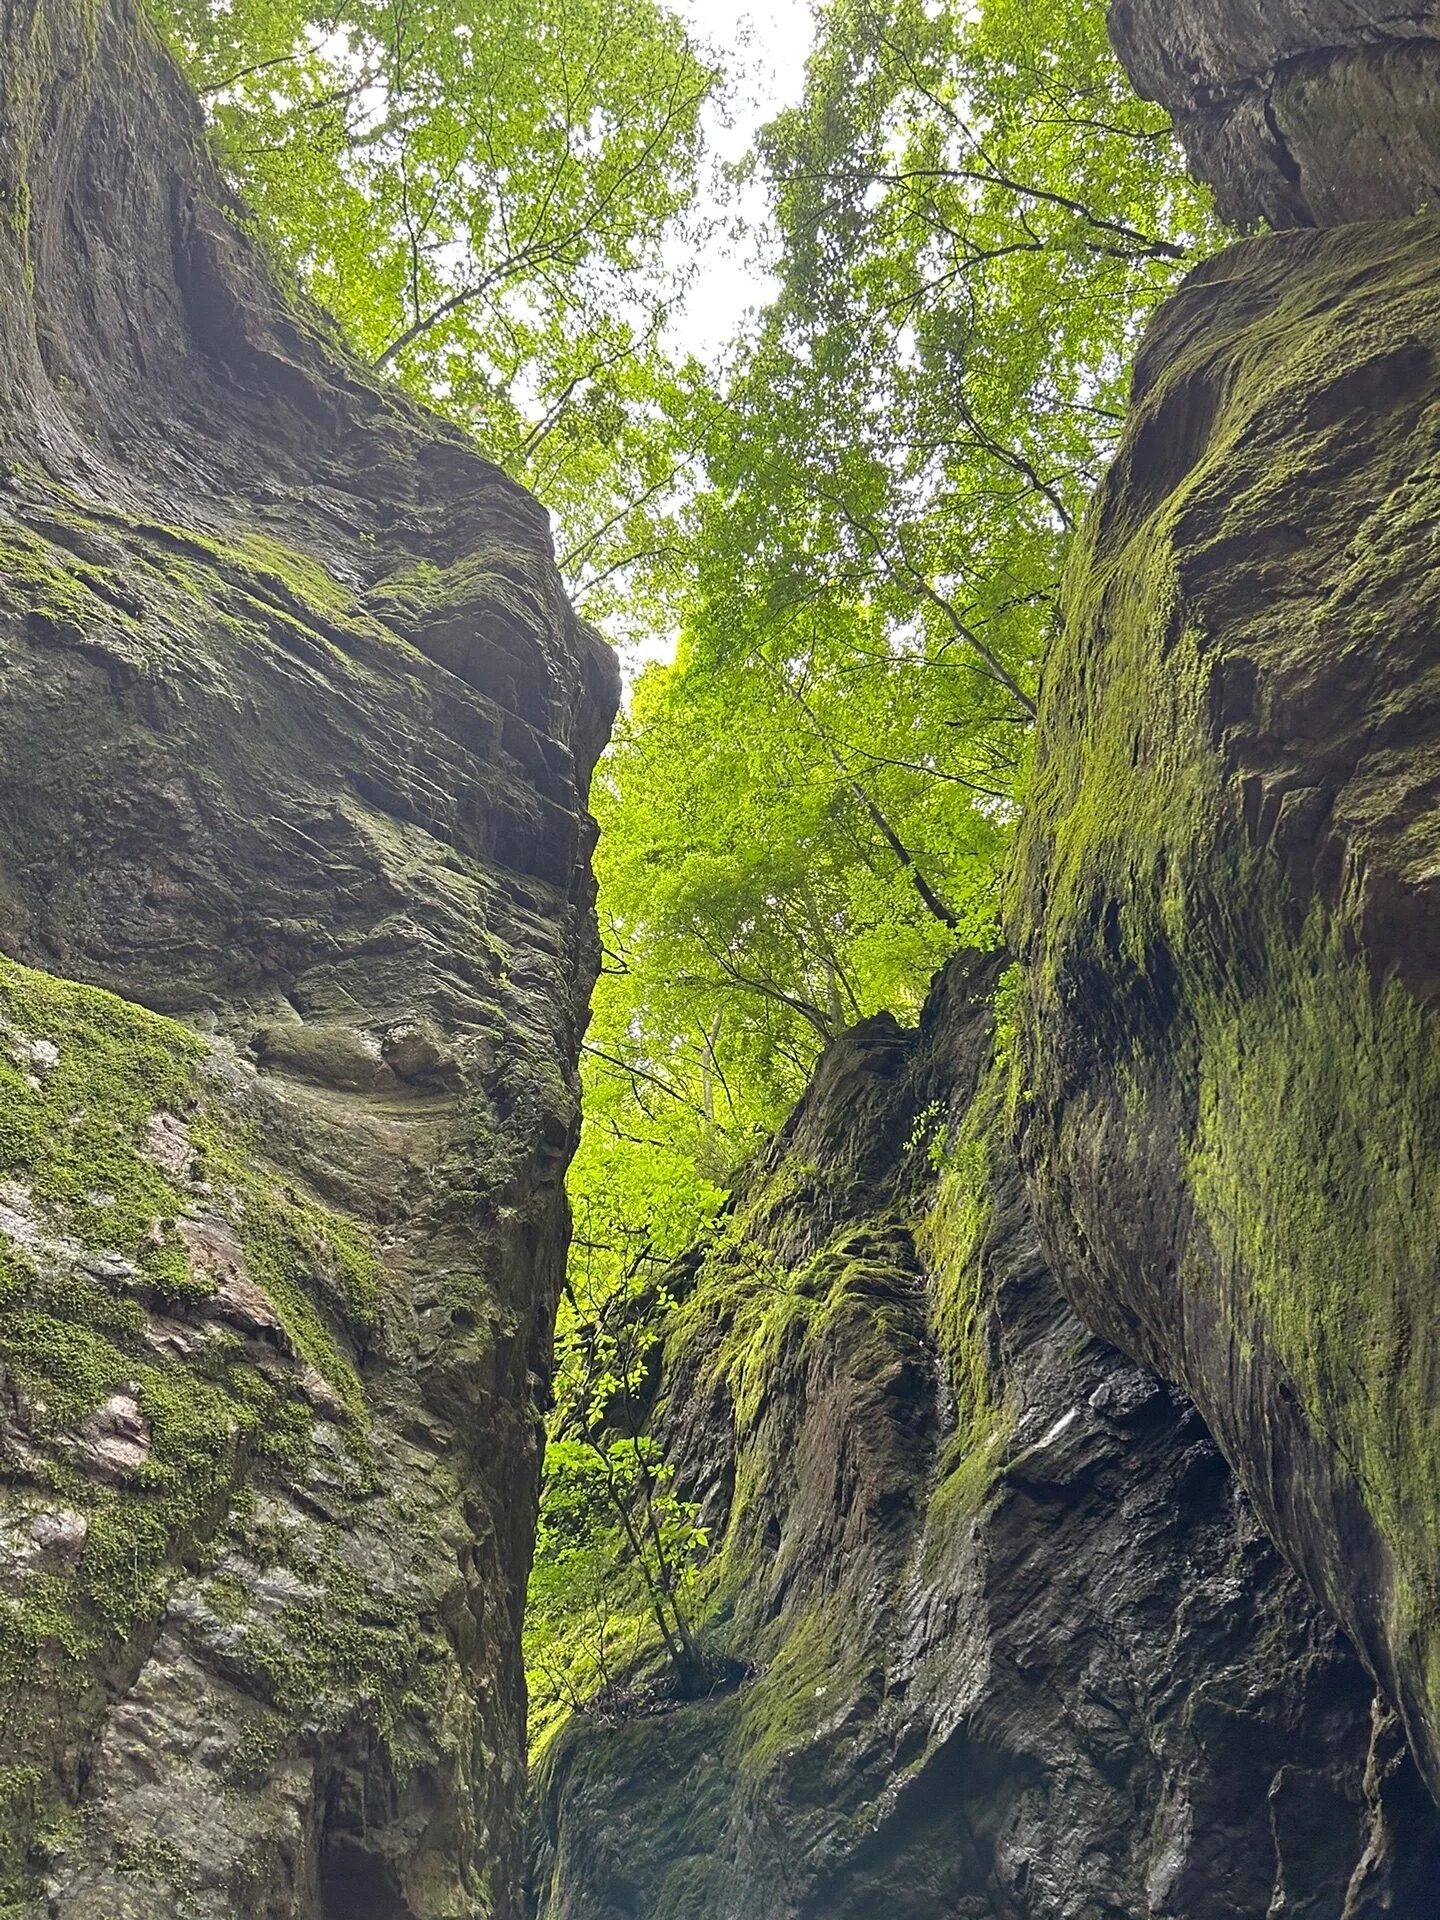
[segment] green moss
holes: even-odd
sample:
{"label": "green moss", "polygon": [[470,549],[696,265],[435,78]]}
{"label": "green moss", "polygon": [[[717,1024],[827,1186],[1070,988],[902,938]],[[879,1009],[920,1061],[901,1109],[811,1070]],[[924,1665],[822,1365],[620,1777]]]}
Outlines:
{"label": "green moss", "polygon": [[341,1351],[325,1320],[322,1302],[363,1345],[378,1329],[381,1303],[380,1264],[360,1229],[297,1191],[258,1159],[256,1131],[231,1115],[199,1119],[191,1134],[208,1182],[227,1200],[252,1276],[269,1298],[295,1351],[327,1381],[356,1420],[365,1418],[364,1393],[354,1365]]}
{"label": "green moss", "polygon": [[[199,1074],[205,1048],[187,1029],[101,990],[83,987],[0,962],[0,1151],[0,1176],[23,1184],[63,1231],[86,1247],[120,1254],[134,1264],[153,1295],[173,1305],[207,1298],[214,1285],[191,1271],[175,1222],[192,1201],[145,1152],[147,1128],[157,1111],[187,1115],[198,1166],[235,1219],[253,1278],[269,1295],[296,1350],[330,1382],[357,1418],[364,1409],[358,1378],[327,1328],[317,1297],[363,1341],[376,1330],[380,1306],[379,1267],[363,1235],[353,1224],[301,1194],[258,1161],[255,1130],[222,1102],[208,1098]],[[99,1299],[86,1305],[83,1282],[70,1278],[68,1315],[95,1326]],[[36,1041],[55,1049],[53,1065],[32,1062]],[[0,1266],[0,1300],[16,1300],[14,1285]]]}
{"label": "green moss", "polygon": [[[162,682],[181,675],[191,685],[223,680],[230,654],[272,640],[301,655],[353,653],[355,645],[413,654],[408,638],[362,604],[321,562],[272,536],[254,531],[226,540],[176,525],[103,510],[39,473],[30,473],[28,492],[45,496],[45,514],[32,526],[9,519],[0,524],[0,570],[10,597],[32,615],[37,636],[116,660],[127,675]],[[124,547],[115,564],[93,564],[71,550],[88,536]]]}
{"label": "green moss", "polygon": [[[1434,395],[1417,389],[1384,415],[1316,404],[1433,310],[1433,219],[1248,243],[1172,313],[1136,419],[1072,564],[1065,630],[1048,665],[1046,713],[1017,858],[1009,919],[1025,946],[1022,1054],[1035,1083],[1033,1155],[1062,1222],[1073,1215],[1074,1195],[1123,1162],[1134,1192],[1167,1180],[1172,1129],[1199,1224],[1162,1282],[1227,1332],[1240,1365],[1259,1364],[1298,1405],[1341,1481],[1353,1482],[1393,1562],[1393,1591],[1356,1596],[1344,1545],[1304,1514],[1283,1517],[1282,1534],[1329,1583],[1337,1612],[1357,1608],[1427,1688],[1430,1727],[1440,1725],[1440,1332],[1433,1309],[1440,1216],[1440,1053],[1433,1015],[1388,973],[1393,956],[1371,950],[1348,893],[1327,907],[1307,898],[1276,855],[1252,844],[1234,761],[1308,738],[1320,660],[1355,664],[1331,689],[1385,686],[1370,660],[1377,638],[1425,620],[1404,557],[1433,525],[1440,487],[1419,411]],[[1175,1368],[1195,1363],[1169,1297],[1154,1317]],[[1433,873],[1433,817],[1410,828],[1402,867]],[[1257,678],[1259,693],[1234,742],[1225,743],[1226,696]],[[1309,502],[1322,502],[1330,565],[1315,565]],[[1256,1481],[1271,1472],[1273,1436],[1253,1434]],[[1310,763],[1318,797],[1330,777],[1324,732]],[[1365,715],[1382,739],[1402,694]],[[1247,595],[1228,582],[1231,542]],[[1219,1378],[1208,1383],[1222,1405],[1235,1400]]]}
{"label": "green moss", "polygon": [[273,1621],[246,1621],[228,1656],[243,1668],[250,1684],[287,1725],[359,1714],[377,1737],[388,1741],[393,1763],[404,1753],[403,1729],[411,1717],[432,1723],[451,1683],[453,1660],[447,1640],[423,1620],[415,1604],[394,1591],[377,1586],[332,1550],[309,1555],[291,1550],[286,1563],[312,1589],[309,1595],[283,1607]]}
{"label": "green moss", "polygon": [[315,609],[338,621],[355,617],[354,596],[330,573],[312,558],[266,535],[251,531],[238,541],[227,545],[217,542],[208,543],[216,558],[234,567],[256,575],[260,584],[290,597],[297,610]]}
{"label": "green moss", "polygon": [[[300,1193],[258,1162],[255,1130],[223,1102],[208,1098],[200,1074],[204,1045],[185,1028],[109,994],[0,962],[0,1176],[21,1183],[62,1232],[88,1248],[123,1255],[163,1305],[204,1300],[214,1285],[191,1271],[175,1222],[192,1200],[146,1153],[147,1130],[156,1112],[187,1114],[197,1167],[234,1217],[255,1280],[269,1295],[297,1351],[330,1381],[358,1416],[364,1406],[357,1377],[327,1329],[315,1295],[363,1339],[377,1328],[380,1298],[378,1262],[356,1226]],[[74,1275],[28,1285],[25,1306],[91,1326],[139,1331],[134,1309],[116,1309]],[[0,1302],[19,1303],[14,1264],[0,1267]],[[36,1042],[53,1049],[53,1058],[34,1059]]]}
{"label": "green moss", "polygon": [[1003,1104],[1007,1135],[1013,1135],[1021,1107],[1033,1097],[1025,1076],[1022,1027],[1025,996],[1024,969],[1015,961],[1002,972],[994,996],[993,1070],[1003,1090]]}
{"label": "green moss", "polygon": [[[84,1247],[117,1251],[137,1266],[159,1292],[182,1298],[211,1290],[196,1286],[173,1228],[184,1196],[143,1151],[148,1121],[161,1108],[180,1113],[195,1103],[196,1072],[204,1047],[189,1031],[114,996],[0,961],[0,1176],[23,1183]],[[35,1042],[54,1049],[53,1065],[33,1058]]]}
{"label": "green moss", "polygon": [[226,1769],[227,1784],[242,1789],[260,1784],[273,1769],[285,1747],[287,1729],[281,1716],[277,1714],[247,1722]]}
{"label": "green moss", "polygon": [[140,1407],[151,1426],[152,1454],[124,1488],[102,1489],[74,1479],[66,1487],[88,1510],[89,1531],[72,1591],[78,1617],[110,1634],[124,1635],[161,1605],[166,1582],[177,1561],[223,1521],[234,1487],[245,1472],[297,1470],[308,1452],[312,1414],[293,1386],[266,1379],[245,1363],[229,1360],[212,1383],[178,1362],[129,1366]]}
{"label": "green moss", "polygon": [[[72,1583],[63,1576],[40,1573],[28,1577],[21,1595],[0,1595],[0,1691],[16,1702],[26,1687],[60,1659],[79,1661],[96,1651],[101,1641],[94,1624],[76,1608]],[[3,1723],[11,1722],[10,1712],[3,1714]]]}
{"label": "green moss", "polygon": [[714,1375],[725,1382],[734,1406],[737,1429],[743,1433],[752,1425],[771,1388],[785,1356],[804,1340],[824,1311],[824,1303],[845,1273],[846,1261],[840,1249],[826,1249],[796,1270],[786,1269],[761,1247],[741,1245],[724,1248],[706,1265],[670,1336],[678,1346],[697,1323],[708,1318],[723,1333],[712,1362]]}
{"label": "green moss", "polygon": [[953,1401],[955,1424],[930,1501],[926,1535],[936,1551],[953,1527],[971,1523],[985,1511],[995,1488],[1014,1413],[996,1393],[991,1377],[986,1326],[989,1302],[985,1255],[994,1215],[993,1165],[997,1139],[1007,1126],[1014,1079],[1013,1058],[998,1038],[993,1063],[941,1158],[939,1181],[929,1210],[916,1225],[916,1243],[930,1276],[932,1312]]}
{"label": "green moss", "polygon": [[143,1836],[125,1835],[115,1843],[115,1864],[122,1871],[170,1888],[180,1889],[197,1887],[200,1878],[197,1863],[172,1844],[153,1834]]}
{"label": "green moss", "polygon": [[379,618],[398,632],[410,631],[446,594],[445,577],[440,568],[433,563],[421,560],[412,567],[380,583],[371,589],[366,598],[366,605]]}
{"label": "green moss", "polygon": [[[296,1353],[330,1379],[359,1421],[366,1411],[358,1377],[331,1329],[331,1319],[362,1338],[377,1324],[378,1265],[360,1230],[286,1183],[258,1159],[254,1132],[207,1066],[204,1045],[185,1028],[107,994],[0,961],[0,1179],[20,1243],[0,1238],[0,1365],[28,1407],[27,1500],[78,1511],[87,1529],[77,1565],[67,1572],[31,1571],[0,1600],[0,1747],[25,1779],[44,1778],[0,1833],[0,1892],[22,1871],[30,1834],[63,1803],[66,1781],[47,1756],[52,1729],[87,1713],[119,1648],[160,1614],[178,1566],[198,1560],[253,1482],[305,1472],[315,1420],[295,1364],[270,1355],[252,1364],[243,1342],[222,1327],[193,1328],[193,1350],[182,1360],[147,1343],[151,1310],[194,1315],[214,1293],[211,1279],[191,1273],[178,1227],[205,1175],[206,1205],[232,1220],[254,1281],[267,1293]],[[377,1617],[378,1602],[341,1568],[326,1585],[324,1607],[286,1620],[283,1642],[293,1681],[280,1692],[291,1708],[330,1688],[367,1687],[377,1723],[391,1724],[418,1692],[415,1620]],[[84,1419],[117,1392],[133,1395],[148,1432],[148,1456],[116,1485],[86,1471]],[[153,1121],[164,1112],[167,1157],[182,1115],[194,1155],[183,1187],[148,1155]]]}
{"label": "green moss", "polygon": [[[1316,907],[1297,942],[1274,937],[1264,978],[1246,995],[1202,1004],[1198,1120],[1189,1148],[1189,1177],[1222,1267],[1225,1312],[1240,1329],[1252,1327],[1295,1386],[1308,1415],[1358,1485],[1397,1566],[1394,1635],[1429,1646],[1432,1676],[1440,1677],[1440,1416],[1432,1386],[1440,1372],[1440,1325],[1429,1311],[1440,1235],[1440,1052],[1430,1019],[1398,981],[1376,987],[1364,957],[1348,950],[1342,929]],[[1430,1696],[1440,1718],[1440,1685]]]}
{"label": "green moss", "polygon": [[275,1712],[262,1712],[247,1720],[234,1749],[226,1770],[228,1784],[241,1789],[261,1783],[272,1770],[285,1748],[291,1728],[285,1717]]}
{"label": "green moss", "polygon": [[0,1809],[29,1804],[37,1788],[43,1784],[46,1776],[44,1767],[32,1766],[0,1766]]}
{"label": "green moss", "polygon": [[742,1692],[731,1758],[749,1780],[760,1781],[790,1754],[813,1743],[822,1727],[851,1705],[858,1690],[866,1683],[867,1661],[865,1650],[852,1651],[846,1629],[853,1608],[843,1595],[808,1609],[802,1617],[791,1622],[777,1655],[757,1681]]}

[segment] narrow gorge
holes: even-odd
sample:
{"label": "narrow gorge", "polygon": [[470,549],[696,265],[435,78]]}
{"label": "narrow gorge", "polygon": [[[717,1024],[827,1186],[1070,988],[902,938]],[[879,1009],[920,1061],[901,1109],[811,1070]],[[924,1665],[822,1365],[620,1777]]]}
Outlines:
{"label": "narrow gorge", "polygon": [[[527,1741],[523,1620],[572,1231],[564,1181],[579,1139],[581,1055],[596,977],[627,968],[597,930],[591,783],[622,702],[614,652],[573,606],[545,510],[471,438],[362,359],[257,233],[217,162],[196,95],[140,0],[0,0],[0,1917],[11,1920],[1425,1920],[1440,1910],[1440,566],[1440,8],[1314,0],[1114,0],[1108,31],[1137,94],[1165,109],[1231,229],[1146,321],[1117,448],[1075,535],[1036,697],[1002,669],[1035,728],[992,940],[974,945],[927,866],[828,739],[842,787],[948,944],[917,1017],[810,1007],[818,1061],[791,1116],[732,1173],[687,1252],[639,1255],[585,1337],[638,1330],[632,1374],[601,1379],[584,1434],[648,1586],[639,1633]],[[725,1081],[714,1020],[694,1106],[710,1137]],[[1096,253],[1136,230],[1119,200],[1085,230]],[[659,1055],[635,1072],[669,1095],[679,1070]],[[612,1434],[641,1477],[617,1491]]]}

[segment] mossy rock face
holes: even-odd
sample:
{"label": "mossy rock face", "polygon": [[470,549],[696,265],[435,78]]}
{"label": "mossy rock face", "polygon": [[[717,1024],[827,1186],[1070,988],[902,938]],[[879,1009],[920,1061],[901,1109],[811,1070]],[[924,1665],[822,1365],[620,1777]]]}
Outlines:
{"label": "mossy rock face", "polygon": [[1025,964],[1025,1153],[1040,1219],[1069,1295],[1089,1322],[1194,1395],[1278,1544],[1356,1641],[1397,1707],[1432,1786],[1440,1791],[1440,1081],[1440,843],[1434,799],[1440,756],[1439,578],[1433,540],[1440,507],[1440,294],[1433,269],[1436,227],[1430,219],[1246,242],[1201,269],[1157,318],[1137,367],[1135,414],[1074,566],[1065,634],[1048,666],[1038,753],[1011,914]]}
{"label": "mossy rock face", "polygon": [[[1282,1908],[1320,1920],[1428,1913],[1440,1878],[1440,1819],[1359,1661],[1272,1547],[1188,1400],[1086,1332],[1060,1295],[1041,1255],[1009,1138],[1021,1090],[1011,1074],[1013,982],[999,956],[966,956],[941,975],[917,1034],[881,1016],[836,1043],[715,1244],[680,1276],[653,1421],[683,1495],[698,1502],[714,1548],[698,1587],[695,1627],[718,1683],[707,1699],[667,1699],[653,1665],[552,1730],[536,1765],[532,1898],[540,1920],[931,1920],[1093,1920],[1097,1914],[1257,1920]],[[999,1062],[992,1057],[992,1003],[1000,1000]]]}
{"label": "mossy rock face", "polygon": [[132,0],[45,0],[0,14],[0,975],[0,1911],[66,1920],[312,1920],[322,1912],[399,1920],[505,1920],[517,1911],[524,1737],[518,1634],[537,1471],[537,1407],[567,1231],[561,1183],[575,1128],[574,1067],[596,960],[585,787],[614,710],[614,662],[565,602],[542,510],[463,438],[339,356],[324,324],[288,307],[202,150],[197,107]]}
{"label": "mossy rock face", "polygon": [[[442,1605],[453,1582],[403,1479],[388,1474],[359,1364],[397,1305],[367,1228],[308,1196],[264,1156],[259,1076],[223,1045],[208,1050],[188,1028],[108,994],[1,961],[0,966],[0,1407],[0,1710],[7,1761],[1,1871],[22,1906],[26,1878],[48,1866],[74,1912],[119,1899],[138,1874],[157,1913],[182,1892],[196,1911],[227,1912],[218,1884],[241,1869],[266,1882],[270,1827],[295,1828],[289,1803],[329,1741],[346,1757],[356,1744],[406,1784],[434,1760],[434,1722],[464,1673],[443,1627]],[[315,1814],[285,1842],[297,1873],[323,1838]],[[203,1763],[181,1733],[203,1734]],[[118,1680],[124,1708],[105,1710]]]}

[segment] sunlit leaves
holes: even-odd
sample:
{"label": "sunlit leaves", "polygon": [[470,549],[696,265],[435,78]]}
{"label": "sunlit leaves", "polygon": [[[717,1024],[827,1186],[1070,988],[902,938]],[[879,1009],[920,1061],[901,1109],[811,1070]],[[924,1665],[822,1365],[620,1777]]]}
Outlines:
{"label": "sunlit leaves", "polygon": [[559,545],[576,589],[593,588],[593,614],[618,604],[613,586],[628,567],[659,583],[675,569],[669,518],[690,457],[684,390],[694,373],[672,365],[659,334],[684,285],[666,245],[692,204],[700,142],[700,110],[716,79],[662,0],[229,0],[154,0],[206,103],[219,155],[254,211],[269,247],[368,360],[475,431],[488,453],[534,487],[559,520]]}
{"label": "sunlit leaves", "polygon": [[1147,314],[1210,230],[1159,114],[1132,96],[1110,53],[1095,1],[828,0],[802,102],[765,131],[759,162],[771,182],[781,243],[780,286],[701,422],[708,483],[698,499],[679,660],[642,681],[599,788],[601,901],[611,961],[596,1001],[606,1059],[587,1061],[590,1121],[574,1187],[584,1206],[627,1156],[647,1155],[655,1179],[717,1183],[794,1098],[826,1036],[883,1005],[913,1015],[935,965],[958,942],[996,939],[999,871],[1023,787],[1029,729],[1068,541],[1115,436],[1131,348]]}

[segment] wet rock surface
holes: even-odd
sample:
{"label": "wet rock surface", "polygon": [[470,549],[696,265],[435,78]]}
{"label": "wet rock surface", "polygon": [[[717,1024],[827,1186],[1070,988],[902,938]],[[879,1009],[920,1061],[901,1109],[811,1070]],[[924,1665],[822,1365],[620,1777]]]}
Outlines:
{"label": "wet rock surface", "polygon": [[[1170,1917],[1428,1915],[1440,1894],[1440,1823],[1393,1719],[1354,1653],[1279,1557],[1188,1398],[1089,1333],[1065,1303],[1043,1259],[988,1069],[995,960],[957,962],[939,982],[918,1036],[878,1018],[837,1043],[743,1203],[741,1235],[698,1268],[668,1346],[655,1426],[718,1544],[701,1630],[725,1682],[712,1698],[577,1714],[544,1754],[537,1781],[532,1897],[543,1920],[845,1920],[845,1916]],[[737,1366],[737,1329],[764,1358]]]}
{"label": "wet rock surface", "polygon": [[1222,216],[1239,227],[1328,225],[1351,220],[1402,218],[1434,203],[1440,192],[1440,8],[1401,0],[1264,0],[1113,0],[1109,16],[1111,39],[1138,92],[1164,105],[1174,118],[1197,174],[1214,186]]}
{"label": "wet rock surface", "polygon": [[1192,1394],[1273,1537],[1361,1649],[1399,1711],[1429,1781],[1440,1788],[1440,1624],[1435,1585],[1440,1507],[1440,1357],[1434,1318],[1440,1113],[1435,1005],[1437,703],[1434,425],[1440,400],[1433,218],[1244,242],[1198,271],[1157,319],[1137,365],[1135,413],[1072,576],[1070,622],[1049,666],[1036,772],[1012,912],[1027,968],[1025,1152],[1041,1227],[1064,1290],[1087,1321]]}
{"label": "wet rock surface", "polygon": [[595,961],[585,787],[615,706],[613,663],[565,603],[541,510],[462,438],[348,364],[320,324],[287,308],[201,150],[196,106],[130,0],[0,0],[0,1067],[5,1188],[0,1213],[0,1899],[28,1917],[421,1920],[514,1912],[524,1760],[518,1633],[538,1460],[537,1404],[567,1231],[561,1183],[576,1124],[573,1068]]}

